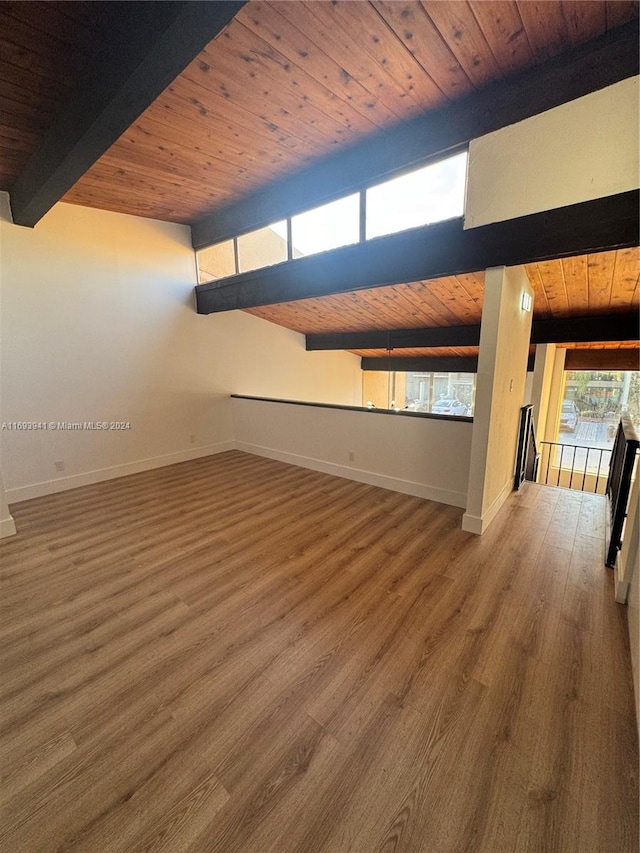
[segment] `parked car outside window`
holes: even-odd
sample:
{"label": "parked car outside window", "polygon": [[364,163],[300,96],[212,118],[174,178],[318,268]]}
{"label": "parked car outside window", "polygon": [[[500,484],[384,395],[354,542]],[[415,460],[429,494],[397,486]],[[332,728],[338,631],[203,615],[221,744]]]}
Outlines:
{"label": "parked car outside window", "polygon": [[468,410],[468,406],[462,403],[459,399],[453,398],[445,398],[447,399],[442,399],[433,404],[432,413],[437,414],[441,414],[463,416],[467,414]]}

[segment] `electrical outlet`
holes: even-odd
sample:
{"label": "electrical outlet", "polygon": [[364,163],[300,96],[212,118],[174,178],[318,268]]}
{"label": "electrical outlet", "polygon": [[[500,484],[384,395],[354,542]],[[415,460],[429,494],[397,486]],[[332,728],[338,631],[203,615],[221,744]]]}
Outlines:
{"label": "electrical outlet", "polygon": [[348,460],[351,462],[353,462],[355,457],[355,455],[353,451],[349,451],[348,454]]}
{"label": "electrical outlet", "polygon": [[190,437],[190,443],[192,444],[196,443],[196,438],[197,438],[195,434],[191,434]]}
{"label": "electrical outlet", "polygon": [[60,460],[59,461],[55,461],[54,464],[56,472],[63,472],[65,469],[65,465],[64,461]]}

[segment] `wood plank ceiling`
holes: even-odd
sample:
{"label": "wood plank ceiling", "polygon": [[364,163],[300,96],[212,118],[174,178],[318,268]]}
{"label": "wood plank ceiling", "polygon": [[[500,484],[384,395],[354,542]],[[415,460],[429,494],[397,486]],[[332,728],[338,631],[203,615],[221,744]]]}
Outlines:
{"label": "wood plank ceiling", "polygon": [[75,83],[98,47],[98,23],[102,4],[85,2],[19,2],[4,0],[0,4],[0,189],[7,190],[21,172],[60,107],[71,97]]}
{"label": "wood plank ceiling", "polygon": [[215,43],[209,46],[67,195],[65,201],[91,205],[97,197],[104,206],[107,194],[120,211],[144,214],[150,197],[155,197],[152,216],[187,222],[343,147],[473,90],[561,51],[567,44],[586,41],[620,22],[626,10],[599,2],[576,3],[574,14],[562,3],[546,3],[543,15],[526,2],[499,3],[500,10],[485,8],[486,3],[309,2],[249,3]]}
{"label": "wood plank ceiling", "polygon": [[[252,0],[73,187],[63,201],[187,224],[327,155],[438,106],[449,103],[638,17],[638,3],[596,0],[539,3],[522,0],[452,2],[385,0],[370,2],[264,2]],[[47,125],[72,91],[73,83],[98,48],[102,2],[6,2],[0,3],[0,189],[9,188],[37,146]],[[483,275],[479,273],[254,309],[251,313],[303,333],[386,329],[479,323],[482,307]],[[634,249],[530,265],[527,271],[536,295],[535,316],[545,318],[625,312],[639,308],[638,251]]]}
{"label": "wood plank ceiling", "polygon": [[[484,273],[479,273],[398,285],[248,309],[248,312],[303,334],[316,334],[478,324],[481,320],[484,284]],[[538,319],[558,319],[570,317],[624,314],[640,309],[640,248],[632,248],[578,257],[527,265],[526,271],[535,293],[534,316]],[[394,353],[405,356],[410,354],[406,349]],[[360,354],[373,355],[378,353],[357,351]]]}
{"label": "wood plank ceiling", "polygon": [[530,2],[491,3],[297,2],[250,2],[216,41],[206,49],[67,195],[65,201],[91,205],[97,199],[133,213],[143,212],[150,197],[155,197],[153,216],[189,222],[327,154],[514,72],[563,50],[567,44],[585,41],[620,23],[630,9],[603,2],[545,3],[544,15]]}
{"label": "wood plank ceiling", "polygon": [[[542,4],[519,0],[455,2],[259,2],[251,0],[219,37],[205,49],[65,196],[64,201],[179,222],[191,222],[215,209],[363,138],[501,79],[614,28],[638,15],[635,2],[546,2]],[[19,172],[67,90],[66,85],[91,50],[100,3],[0,3],[3,60],[0,81],[12,115],[19,111],[21,128],[4,121],[3,139],[12,141],[1,175],[4,189]],[[37,97],[48,85],[47,98]]]}

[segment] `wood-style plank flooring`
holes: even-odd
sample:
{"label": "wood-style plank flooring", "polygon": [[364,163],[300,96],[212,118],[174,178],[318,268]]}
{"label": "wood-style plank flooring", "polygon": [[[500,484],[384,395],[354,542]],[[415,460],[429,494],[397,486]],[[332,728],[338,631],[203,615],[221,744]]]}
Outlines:
{"label": "wood-style plank flooring", "polygon": [[603,498],[532,485],[512,497],[483,538],[460,531],[461,510],[236,452],[229,453],[13,505],[19,536],[2,541],[0,745],[3,778],[0,850],[7,853],[68,851],[142,853],[486,853],[633,853],[638,850],[638,753],[625,609],[614,601],[611,572],[603,567]]}

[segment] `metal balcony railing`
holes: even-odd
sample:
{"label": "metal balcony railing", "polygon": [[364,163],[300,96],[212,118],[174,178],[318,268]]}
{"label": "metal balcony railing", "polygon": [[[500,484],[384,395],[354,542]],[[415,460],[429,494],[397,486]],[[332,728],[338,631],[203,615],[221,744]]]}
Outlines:
{"label": "metal balcony railing", "polygon": [[629,415],[623,414],[616,433],[612,454],[612,460],[606,488],[611,522],[608,536],[606,564],[610,567],[614,568],[618,554],[622,547],[625,523],[626,519],[632,480],[634,479],[640,445],[640,436],[636,430]]}
{"label": "metal balcony railing", "polygon": [[537,482],[546,485],[557,486],[587,492],[604,494],[608,476],[612,449],[593,447],[555,442],[541,441]]}

